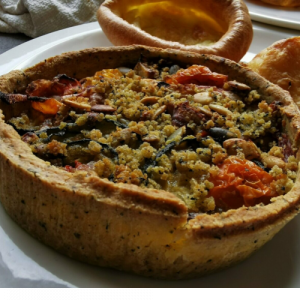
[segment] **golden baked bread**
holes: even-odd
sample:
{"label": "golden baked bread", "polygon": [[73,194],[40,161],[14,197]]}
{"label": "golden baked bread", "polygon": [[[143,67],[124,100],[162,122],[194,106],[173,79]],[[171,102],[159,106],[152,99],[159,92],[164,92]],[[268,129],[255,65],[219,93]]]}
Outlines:
{"label": "golden baked bread", "polygon": [[177,0],[168,1],[146,0],[106,0],[100,7],[97,13],[98,20],[105,34],[113,44],[118,46],[127,45],[138,44],[164,48],[171,48],[194,52],[202,54],[212,54],[217,55],[238,61],[245,55],[252,41],[253,33],[252,25],[248,10],[243,1],[239,0],[231,0],[221,1],[217,0],[205,1],[199,1],[189,0],[185,1]]}
{"label": "golden baked bread", "polygon": [[260,0],[263,2],[273,5],[287,7],[295,7],[300,6],[300,0]]}
{"label": "golden baked bread", "polygon": [[300,37],[293,37],[276,42],[259,53],[247,64],[250,68],[273,83],[288,91],[296,103],[300,108],[300,72],[299,68],[300,62]]}
{"label": "golden baked bread", "polygon": [[[51,58],[23,71],[13,71],[0,78],[0,105],[2,112],[0,120],[0,199],[7,213],[23,228],[38,240],[75,259],[95,265],[114,268],[152,277],[177,279],[206,274],[239,262],[261,247],[298,213],[300,200],[300,186],[296,174],[299,153],[300,115],[289,94],[253,72],[229,60],[214,56],[137,46],[125,47],[97,48],[67,53]],[[218,210],[208,207],[207,213],[201,206],[196,209],[174,191],[152,188],[134,181],[134,171],[128,176],[131,160],[124,164],[124,168],[107,177],[90,169],[87,160],[67,166],[59,160],[72,158],[69,152],[62,157],[58,143],[75,145],[80,137],[71,138],[77,127],[88,125],[86,117],[118,122],[114,140],[105,146],[102,139],[105,134],[99,135],[99,131],[86,132],[94,127],[85,127],[80,132],[89,143],[88,151],[96,151],[91,145],[100,143],[104,152],[111,149],[120,132],[124,133],[122,150],[132,146],[130,138],[120,127],[125,124],[144,140],[144,149],[150,149],[154,133],[137,133],[136,127],[153,126],[163,120],[169,121],[172,116],[172,123],[165,128],[177,127],[186,129],[185,138],[178,131],[161,147],[165,154],[174,146],[171,154],[182,153],[176,170],[170,171],[170,177],[183,167],[187,178],[196,179],[189,170],[197,171],[200,161],[185,161],[184,155],[193,152],[194,143],[202,143],[197,153],[205,160],[205,144],[211,151],[211,158],[205,162],[211,166],[214,187],[208,184],[209,196],[227,203],[222,192],[236,193],[232,200],[240,198],[248,188],[260,186],[244,197],[244,203],[233,209],[219,205]],[[236,174],[244,174],[245,179],[237,188],[223,189],[218,176],[223,180],[229,165],[240,166]],[[159,183],[164,178],[151,177],[149,173],[165,164],[168,155],[156,157],[153,166],[145,168],[144,179]],[[140,101],[145,106],[156,107],[154,117],[151,109],[143,108],[143,114],[136,115],[130,108]],[[249,137],[265,134],[266,143],[254,145]],[[236,123],[243,136],[232,137],[240,131],[225,130]],[[279,144],[266,153],[264,147],[269,147],[269,142]],[[79,147],[80,159],[85,159],[84,148]],[[127,158],[116,147],[119,155],[119,162]],[[258,116],[256,128],[252,126],[254,116]],[[64,109],[68,109],[68,119],[63,119]],[[113,90],[115,84],[121,84],[120,90]],[[172,108],[172,98],[178,99]],[[58,129],[53,127],[57,120],[59,125]],[[93,90],[91,95],[81,93]],[[205,169],[198,170],[203,176]],[[292,188],[291,178],[296,181]],[[126,123],[124,117],[133,121]],[[192,137],[198,129],[197,138]],[[210,160],[216,159],[214,167]],[[264,194],[256,197],[260,190]],[[210,177],[197,178],[201,181]],[[50,143],[56,147],[47,148]],[[214,135],[219,130],[223,133]]]}

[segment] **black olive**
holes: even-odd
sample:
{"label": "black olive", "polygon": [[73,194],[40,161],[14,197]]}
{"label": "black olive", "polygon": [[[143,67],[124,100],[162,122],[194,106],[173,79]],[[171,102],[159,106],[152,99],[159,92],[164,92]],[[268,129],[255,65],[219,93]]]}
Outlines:
{"label": "black olive", "polygon": [[166,87],[170,86],[168,83],[164,82],[159,82],[158,81],[157,86],[160,90],[161,87]]}
{"label": "black olive", "polygon": [[210,128],[208,131],[208,135],[210,136],[216,141],[221,144],[226,140],[229,139],[233,138],[237,138],[237,135],[234,133],[226,129],[215,127],[214,128]]}
{"label": "black olive", "polygon": [[203,147],[203,145],[201,141],[198,141],[196,137],[192,136],[188,136],[184,138],[179,142],[178,148],[177,146],[176,150],[177,149],[191,148],[195,150],[200,147]]}
{"label": "black olive", "polygon": [[271,169],[266,168],[262,162],[257,160],[252,160],[253,164],[254,163],[259,167],[265,171],[267,172]]}

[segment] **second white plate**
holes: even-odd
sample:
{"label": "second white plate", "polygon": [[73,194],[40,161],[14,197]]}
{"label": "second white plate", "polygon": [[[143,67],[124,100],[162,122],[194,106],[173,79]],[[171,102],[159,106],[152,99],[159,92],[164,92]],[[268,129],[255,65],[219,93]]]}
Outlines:
{"label": "second white plate", "polygon": [[257,0],[244,0],[244,1],[248,7],[250,15],[253,21],[258,21],[264,23],[292,29],[300,30],[300,6],[295,8],[286,8],[278,6],[269,5],[261,1]]}

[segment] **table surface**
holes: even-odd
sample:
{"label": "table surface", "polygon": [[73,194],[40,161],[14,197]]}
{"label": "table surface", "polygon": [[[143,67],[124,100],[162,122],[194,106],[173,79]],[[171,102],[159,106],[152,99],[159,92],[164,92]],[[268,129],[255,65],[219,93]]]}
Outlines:
{"label": "table surface", "polygon": [[20,33],[12,34],[0,33],[0,55],[5,52],[19,45],[32,39],[32,38]]}

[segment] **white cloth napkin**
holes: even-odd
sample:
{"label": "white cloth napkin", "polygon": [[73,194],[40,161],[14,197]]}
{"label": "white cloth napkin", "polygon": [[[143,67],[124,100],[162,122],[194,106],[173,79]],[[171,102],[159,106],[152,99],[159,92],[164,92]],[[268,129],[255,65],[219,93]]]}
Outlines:
{"label": "white cloth napkin", "polygon": [[65,28],[89,22],[96,21],[96,12],[100,5],[105,0],[0,0],[0,32],[9,33],[23,33],[31,37],[36,37],[55,31]]}

